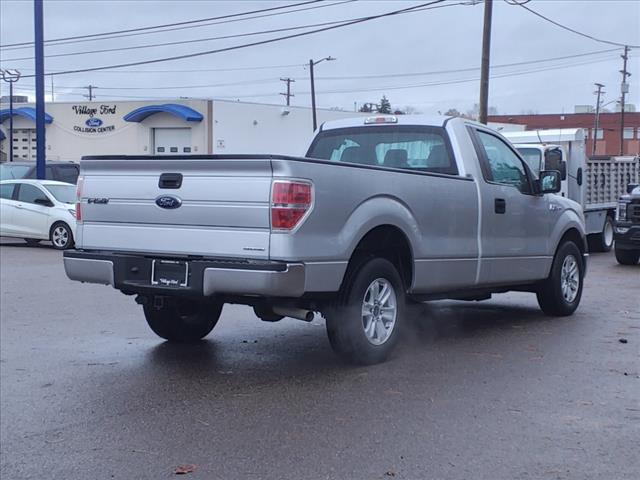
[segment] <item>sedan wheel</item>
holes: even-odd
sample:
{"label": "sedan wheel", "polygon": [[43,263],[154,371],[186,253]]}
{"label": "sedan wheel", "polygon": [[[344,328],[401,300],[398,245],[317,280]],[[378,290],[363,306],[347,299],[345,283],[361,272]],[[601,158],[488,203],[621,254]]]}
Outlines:
{"label": "sedan wheel", "polygon": [[68,225],[64,223],[60,222],[53,225],[51,229],[50,238],[54,248],[61,250],[67,249],[72,247],[74,243],[72,233]]}

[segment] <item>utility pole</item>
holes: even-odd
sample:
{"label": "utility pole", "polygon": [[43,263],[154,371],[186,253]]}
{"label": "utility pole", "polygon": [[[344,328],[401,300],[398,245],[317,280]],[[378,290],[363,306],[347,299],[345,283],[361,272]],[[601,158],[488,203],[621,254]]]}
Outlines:
{"label": "utility pole", "polygon": [[599,127],[599,118],[601,102],[601,94],[607,92],[601,92],[604,85],[599,83],[595,83],[597,88],[597,92],[593,92],[597,95],[596,109],[595,114],[595,122],[593,138],[593,142],[592,155],[595,155],[596,153],[597,134]]}
{"label": "utility pole", "polygon": [[487,124],[488,103],[489,81],[490,59],[491,24],[492,20],[492,6],[493,0],[484,0],[484,15],[483,38],[482,49],[481,70],[480,91],[479,114],[479,123]]}
{"label": "utility pole", "polygon": [[295,95],[291,93],[291,83],[296,81],[295,80],[288,77],[286,78],[280,78],[281,81],[286,82],[287,86],[287,90],[286,93],[280,93],[280,95],[282,95],[286,97],[286,105],[290,107],[290,97],[294,97]]}
{"label": "utility pole", "polygon": [[41,180],[45,180],[45,151],[46,147],[45,130],[45,95],[44,58],[43,9],[43,0],[34,0],[34,35],[35,57],[35,76],[36,98],[36,169],[37,179]]}
{"label": "utility pole", "polygon": [[88,90],[88,95],[83,95],[84,97],[89,99],[89,101],[92,101],[93,100],[95,96],[93,93],[93,89],[99,88],[96,86],[94,86],[90,84],[86,87],[82,87]]}
{"label": "utility pole", "polygon": [[627,67],[628,53],[629,47],[625,46],[623,55],[620,56],[623,58],[623,70],[619,71],[622,75],[621,92],[621,101],[620,134],[620,155],[624,155],[624,133],[625,111],[625,103],[626,95],[629,90],[629,85],[626,81],[628,76],[631,76],[631,74],[627,72]]}
{"label": "utility pole", "polygon": [[53,75],[50,75],[51,94],[51,102],[53,102],[55,101],[54,92],[54,79]]}
{"label": "utility pole", "polygon": [[13,83],[17,82],[21,75],[20,71],[16,70],[1,70],[2,78],[5,82],[9,83],[9,105],[10,103],[9,112],[9,162],[13,161],[13,135],[14,131],[13,126]]}

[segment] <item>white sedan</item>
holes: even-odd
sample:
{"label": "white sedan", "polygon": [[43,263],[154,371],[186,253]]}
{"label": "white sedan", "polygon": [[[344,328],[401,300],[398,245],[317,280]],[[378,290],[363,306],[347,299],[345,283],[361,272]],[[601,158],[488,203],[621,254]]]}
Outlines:
{"label": "white sedan", "polygon": [[24,238],[28,244],[36,244],[43,240],[51,240],[54,248],[62,250],[73,247],[76,228],[75,211],[76,185],[48,180],[33,180],[21,179],[0,181],[0,236]]}

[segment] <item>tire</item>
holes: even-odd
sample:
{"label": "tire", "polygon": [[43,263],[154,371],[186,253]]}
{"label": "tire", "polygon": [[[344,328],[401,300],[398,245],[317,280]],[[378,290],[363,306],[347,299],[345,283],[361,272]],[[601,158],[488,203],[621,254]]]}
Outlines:
{"label": "tire", "polygon": [[325,314],[328,337],[333,350],[344,359],[352,363],[368,365],[382,362],[387,359],[397,343],[405,315],[406,304],[404,284],[395,266],[384,258],[366,258],[350,267],[336,304],[326,310]]}
{"label": "tire", "polygon": [[70,228],[66,223],[62,222],[57,222],[50,228],[50,240],[54,248],[58,250],[65,250],[74,247],[74,241],[72,232]]}
{"label": "tire", "polygon": [[29,246],[36,246],[40,244],[41,240],[39,239],[28,238],[24,238],[24,239]]}
{"label": "tire", "polygon": [[182,343],[196,342],[209,334],[218,322],[224,305],[219,302],[184,300],[177,300],[170,303],[166,302],[160,309],[150,304],[143,307],[145,317],[149,326],[156,335],[171,342]]}
{"label": "tire", "polygon": [[550,275],[537,292],[537,299],[540,307],[547,316],[568,316],[574,313],[580,302],[583,287],[584,269],[582,254],[577,246],[572,242],[568,241],[560,245],[554,258]]}
{"label": "tire", "polygon": [[592,251],[597,252],[610,252],[614,244],[614,221],[611,216],[607,215],[603,225],[603,229],[601,233],[595,234],[590,236],[590,246]]}
{"label": "tire", "polygon": [[622,265],[636,265],[640,259],[640,251],[636,250],[623,250],[616,248],[615,251],[615,256],[618,263]]}

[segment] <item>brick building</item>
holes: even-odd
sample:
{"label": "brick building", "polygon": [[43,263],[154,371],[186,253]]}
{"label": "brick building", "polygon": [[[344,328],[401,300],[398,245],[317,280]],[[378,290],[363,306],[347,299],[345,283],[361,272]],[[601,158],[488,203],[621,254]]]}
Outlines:
{"label": "brick building", "polygon": [[[601,113],[599,117],[599,128],[595,133],[595,113],[569,113],[567,114],[504,115],[492,115],[487,119],[491,122],[509,123],[526,125],[526,130],[568,128],[584,128],[587,138],[587,154],[592,155],[594,136],[597,135],[596,150],[596,155],[620,155],[620,113]],[[624,149],[624,155],[640,155],[640,112],[625,112]]]}

